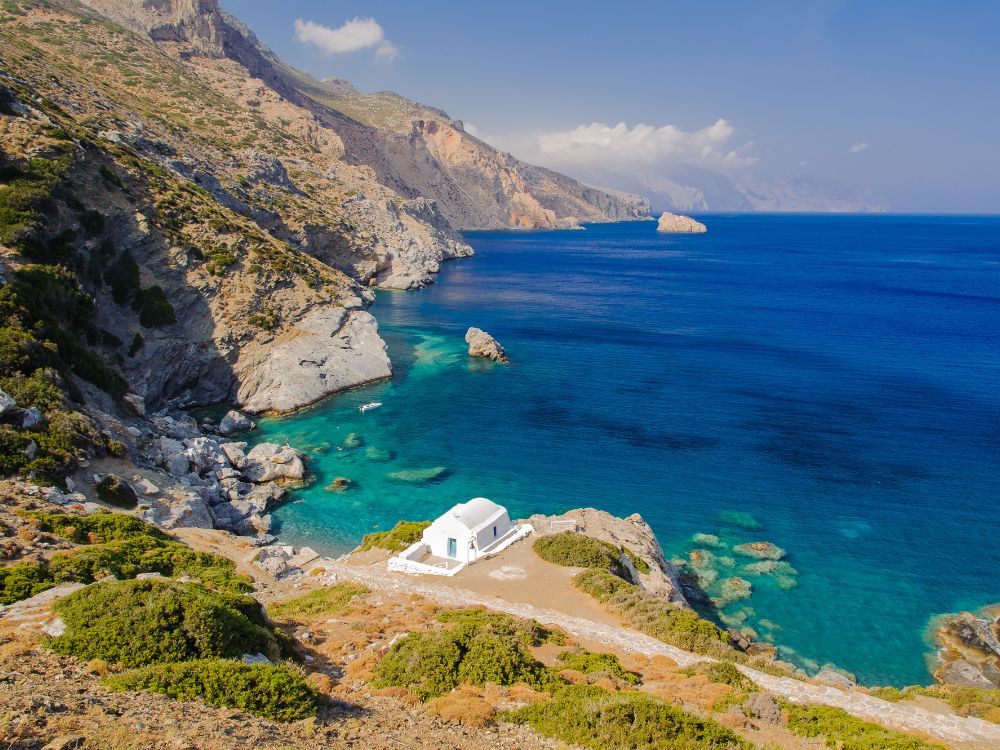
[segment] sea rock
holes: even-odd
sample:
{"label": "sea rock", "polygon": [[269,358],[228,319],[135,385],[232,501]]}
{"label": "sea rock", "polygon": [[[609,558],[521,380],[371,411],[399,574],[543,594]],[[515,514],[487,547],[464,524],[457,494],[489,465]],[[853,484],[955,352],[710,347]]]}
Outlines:
{"label": "sea rock", "polygon": [[255,446],[245,455],[245,464],[242,470],[242,475],[248,482],[259,483],[275,481],[302,481],[305,476],[304,454],[300,451],[287,445],[283,446],[271,443],[262,443]]}
{"label": "sea rock", "polygon": [[856,678],[837,670],[825,668],[814,677],[814,680],[823,684],[843,689],[850,689],[856,686]]}
{"label": "sea rock", "polygon": [[798,570],[786,561],[767,559],[755,563],[751,563],[744,566],[744,571],[753,575],[763,575],[786,576],[792,577],[798,574]]}
{"label": "sea rock", "polygon": [[937,627],[932,636],[939,647],[938,655],[939,665],[934,671],[934,677],[942,683],[987,689],[1000,689],[1000,606],[994,606],[977,613],[964,612],[939,618]]}
{"label": "sea rock", "polygon": [[486,332],[478,328],[470,327],[465,336],[465,340],[469,345],[468,352],[470,356],[486,358],[501,363],[508,363],[509,360],[499,342]]}
{"label": "sea rock", "polygon": [[352,484],[351,480],[345,477],[337,477],[330,484],[325,487],[326,491],[338,492],[345,492]]}
{"label": "sea rock", "polygon": [[416,484],[428,482],[439,478],[447,472],[447,468],[443,466],[439,466],[422,469],[409,469],[401,470],[389,473],[388,477],[391,481]]}
{"label": "sea rock", "polygon": [[722,511],[718,515],[719,519],[723,524],[753,531],[762,529],[762,524],[748,512],[733,510]]}
{"label": "sea rock", "polygon": [[0,419],[12,410],[16,408],[16,401],[11,396],[1,389],[0,390]]}
{"label": "sea rock", "polygon": [[391,367],[384,341],[379,337],[377,323],[367,311],[337,307],[324,307],[308,314],[287,333],[253,356],[241,358],[237,375],[241,379],[236,399],[247,410],[254,412],[287,412],[313,403],[330,394],[358,385],[391,377]]}
{"label": "sea rock", "polygon": [[733,551],[738,554],[743,556],[752,557],[762,560],[779,560],[785,556],[785,550],[768,541],[759,541],[750,543],[733,546]]}
{"label": "sea rock", "polygon": [[657,230],[660,232],[673,233],[704,233],[708,231],[706,225],[687,216],[664,212],[659,219]]}
{"label": "sea rock", "polygon": [[220,434],[227,437],[241,432],[245,432],[254,429],[255,425],[249,418],[240,412],[235,410],[229,410],[219,423],[218,430]]}

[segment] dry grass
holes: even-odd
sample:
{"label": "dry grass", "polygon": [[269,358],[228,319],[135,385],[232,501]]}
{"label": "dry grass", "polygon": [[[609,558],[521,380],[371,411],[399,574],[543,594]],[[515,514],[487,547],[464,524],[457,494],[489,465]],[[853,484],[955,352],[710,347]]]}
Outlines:
{"label": "dry grass", "polygon": [[449,723],[481,727],[492,721],[495,715],[495,709],[483,696],[483,690],[474,686],[464,685],[447,694],[431,700],[425,704],[425,709],[430,713]]}

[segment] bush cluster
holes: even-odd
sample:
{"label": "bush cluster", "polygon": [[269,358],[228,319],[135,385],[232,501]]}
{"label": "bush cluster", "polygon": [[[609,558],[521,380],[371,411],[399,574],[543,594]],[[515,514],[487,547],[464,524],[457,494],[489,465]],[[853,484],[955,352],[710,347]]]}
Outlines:
{"label": "bush cluster", "polygon": [[618,548],[611,544],[592,537],[570,531],[539,537],[533,544],[534,551],[544,560],[563,566],[596,569],[607,571],[624,580],[631,581],[631,574],[622,559],[622,553]]}
{"label": "bush cluster", "polygon": [[680,607],[665,600],[651,595],[639,587],[622,580],[606,570],[593,568],[582,572],[574,577],[574,584],[583,591],[591,595],[622,618],[628,625],[669,644],[699,653],[724,658],[734,658],[738,653],[730,644],[729,636],[715,624],[698,616],[694,611]]}
{"label": "bush cluster", "polygon": [[47,640],[48,646],[58,653],[86,660],[99,659],[129,668],[209,658],[237,658],[246,653],[262,653],[276,661],[288,650],[287,640],[268,623],[259,603],[251,597],[214,591],[196,584],[147,579],[93,584],[57,601],[55,608],[67,626],[64,634]]}
{"label": "bush cluster", "polygon": [[645,750],[749,750],[751,745],[717,722],[689,714],[654,697],[636,692],[611,693],[593,686],[565,686],[554,693],[552,701],[539,703],[508,713],[503,717],[514,722],[528,724],[539,733],[572,745],[599,750],[607,748],[633,748]]}
{"label": "bush cluster", "polygon": [[245,664],[238,660],[220,659],[207,659],[187,662],[155,665],[104,679],[104,684],[113,690],[126,691],[146,690],[167,695],[178,700],[200,699],[212,705],[239,709],[271,720],[288,721],[304,719],[315,715],[320,701],[320,695],[307,684],[299,672],[285,665]]}
{"label": "bush cluster", "polygon": [[445,621],[453,623],[451,629],[410,633],[395,644],[377,665],[374,683],[376,687],[407,687],[424,699],[444,694],[464,683],[483,686],[488,682],[507,686],[523,682],[537,689],[547,689],[559,680],[526,650],[525,645],[535,628],[500,614],[469,610],[457,612],[454,618],[446,614]]}
{"label": "bush cluster", "polygon": [[613,676],[627,683],[637,684],[641,681],[636,674],[625,669],[616,655],[610,653],[594,652],[579,649],[571,651],[567,650],[560,653],[558,657],[561,666],[566,669],[571,669],[586,674],[605,674]]}
{"label": "bush cluster", "polygon": [[369,589],[363,586],[349,582],[344,582],[331,586],[327,586],[269,607],[269,614],[279,618],[290,618],[313,617],[350,611],[350,603],[355,597],[368,593]]}
{"label": "bush cluster", "polygon": [[216,588],[233,592],[246,592],[251,590],[249,578],[236,574],[234,562],[226,558],[193,550],[140,520],[124,514],[100,513],[84,516],[61,514],[34,514],[39,529],[85,546],[74,550],[56,553],[49,561],[27,562],[0,569],[0,604],[9,604],[34,595],[63,582],[91,583],[109,575],[119,578],[131,578],[141,573],[157,573],[170,577],[188,575]]}
{"label": "bush cluster", "polygon": [[788,729],[801,736],[822,738],[829,747],[838,750],[943,750],[942,746],[894,731],[877,724],[859,719],[838,708],[826,706],[788,704],[786,708],[789,715]]}
{"label": "bush cluster", "polygon": [[399,521],[394,528],[388,531],[372,533],[363,537],[359,551],[364,551],[376,548],[397,552],[403,551],[416,542],[420,540],[423,532],[430,525],[430,521]]}

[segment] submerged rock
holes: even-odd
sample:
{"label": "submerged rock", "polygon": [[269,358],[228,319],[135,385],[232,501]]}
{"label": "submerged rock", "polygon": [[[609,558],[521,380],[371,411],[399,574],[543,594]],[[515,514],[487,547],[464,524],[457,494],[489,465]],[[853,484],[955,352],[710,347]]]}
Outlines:
{"label": "submerged rock", "polygon": [[366,458],[371,461],[378,461],[382,462],[391,460],[393,457],[392,451],[371,446],[366,449]]}
{"label": "submerged rock", "polygon": [[740,555],[757,558],[763,560],[779,560],[785,556],[785,550],[768,541],[758,541],[745,544],[738,545],[733,548],[733,551]]}
{"label": "submerged rock", "polygon": [[351,480],[345,477],[337,477],[329,484],[324,488],[326,491],[337,492],[344,492],[353,485]]}
{"label": "submerged rock", "polygon": [[697,533],[692,536],[692,542],[699,547],[720,548],[724,548],[725,544],[720,539],[718,535],[703,533]]}
{"label": "submerged rock", "polygon": [[657,230],[660,232],[671,233],[704,233],[708,231],[706,225],[687,216],[664,212],[659,218]]}
{"label": "submerged rock", "polygon": [[423,483],[437,479],[447,473],[447,468],[442,466],[422,469],[407,469],[389,473],[388,478],[393,481],[407,483]]}
{"label": "submerged rock", "polygon": [[364,443],[363,439],[357,432],[351,432],[342,440],[340,446],[345,449],[353,449],[361,447]]}
{"label": "submerged rock", "polygon": [[786,561],[769,559],[758,562],[745,565],[744,570],[748,573],[755,575],[764,575],[787,576],[792,577],[798,574],[798,570]]}
{"label": "submerged rock", "polygon": [[725,524],[752,531],[759,530],[763,528],[762,524],[748,512],[742,511],[729,510],[720,512],[718,516],[720,521]]}
{"label": "submerged rock", "polygon": [[509,360],[499,342],[486,332],[478,328],[470,327],[465,336],[465,340],[469,345],[469,356],[486,358],[501,363],[508,363]]}
{"label": "submerged rock", "polygon": [[720,592],[718,596],[712,597],[712,600],[718,607],[723,608],[737,601],[751,597],[752,591],[752,586],[750,582],[740,577],[735,577],[722,580],[720,588]]}

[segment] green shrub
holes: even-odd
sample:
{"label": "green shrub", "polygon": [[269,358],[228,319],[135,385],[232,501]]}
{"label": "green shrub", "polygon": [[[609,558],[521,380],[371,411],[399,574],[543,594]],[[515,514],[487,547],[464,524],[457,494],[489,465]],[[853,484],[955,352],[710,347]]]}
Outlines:
{"label": "green shrub", "polygon": [[308,685],[300,674],[287,666],[262,664],[248,665],[236,660],[208,659],[158,665],[106,678],[103,682],[109,688],[120,691],[146,690],[167,695],[178,700],[200,699],[212,705],[239,709],[258,716],[277,721],[293,721],[315,716],[320,700],[319,694]]}
{"label": "green shrub", "polygon": [[741,692],[747,693],[757,691],[757,685],[747,677],[731,662],[712,662],[703,667],[702,671],[711,682],[728,685]]}
{"label": "green shrub", "polygon": [[67,626],[65,634],[47,640],[48,646],[58,653],[86,660],[99,659],[129,667],[211,658],[238,657],[246,653],[263,653],[273,660],[280,658],[285,649],[285,641],[267,622],[258,602],[253,598],[214,591],[199,585],[148,579],[95,584],[77,591],[56,603],[55,608]]}
{"label": "green shrub", "polygon": [[406,521],[400,521],[394,528],[388,531],[372,533],[364,536],[358,550],[363,551],[378,548],[397,552],[402,551],[421,539],[422,533],[431,523],[427,521],[418,522]]}
{"label": "green shrub", "polygon": [[631,576],[621,557],[619,549],[613,545],[595,538],[569,531],[558,534],[540,537],[533,543],[533,549],[542,559],[555,564],[571,567],[591,568],[609,571],[623,580],[631,581]]}
{"label": "green shrub", "polygon": [[150,327],[158,327],[175,323],[176,315],[173,307],[167,298],[165,293],[160,286],[152,286],[140,291],[133,299],[132,305],[139,313],[141,326]]}
{"label": "green shrub", "polygon": [[54,534],[77,544],[101,543],[143,536],[166,541],[174,541],[156,527],[130,515],[118,513],[101,512],[87,515],[79,515],[56,513],[32,513],[31,516],[42,531]]}
{"label": "green shrub", "polygon": [[125,509],[135,508],[138,503],[137,495],[130,485],[115,475],[109,473],[96,486],[95,490],[98,499],[110,505]]}
{"label": "green shrub", "polygon": [[108,268],[105,274],[105,279],[111,287],[112,298],[115,303],[122,305],[130,303],[140,289],[140,269],[127,249],[122,252],[118,260]]}
{"label": "green shrub", "polygon": [[592,652],[583,649],[562,651],[558,656],[561,668],[576,670],[585,674],[606,673],[614,676],[627,683],[637,684],[641,681],[636,674],[625,669],[616,655],[610,653]]}
{"label": "green shrub", "polygon": [[558,682],[557,678],[526,651],[522,634],[532,632],[534,627],[521,625],[513,618],[491,612],[489,618],[478,618],[479,610],[458,611],[452,630],[447,630],[411,633],[396,642],[376,667],[375,687],[401,686],[409,688],[425,699],[443,694],[464,683],[483,685],[487,682],[508,685],[524,682],[538,689],[547,689]]}
{"label": "green shrub", "polygon": [[348,582],[344,582],[331,586],[327,586],[281,603],[275,604],[269,607],[269,614],[279,618],[287,618],[312,617],[350,611],[350,603],[355,597],[368,593],[369,589],[363,586]]}
{"label": "green shrub", "polygon": [[151,525],[126,514],[100,513],[85,516],[31,513],[40,530],[86,546],[54,554],[48,562],[38,563],[33,575],[37,580],[37,586],[30,591],[22,584],[14,585],[27,571],[21,573],[7,586],[10,603],[61,582],[91,583],[109,575],[122,579],[132,578],[141,573],[156,573],[169,577],[188,576],[216,589],[237,593],[252,591],[251,579],[236,572],[235,563],[227,558],[194,550],[172,539]]}
{"label": "green shrub", "polygon": [[8,605],[35,595],[55,585],[54,581],[48,576],[44,565],[34,562],[23,562],[7,567],[0,567],[0,605]]}
{"label": "green shrub", "polygon": [[943,750],[941,745],[935,744],[888,729],[880,725],[859,719],[838,708],[824,706],[788,704],[786,708],[789,714],[788,729],[802,736],[823,738],[828,746],[837,750]]}
{"label": "green shrub", "polygon": [[672,645],[699,653],[730,659],[735,658],[740,654],[731,646],[729,636],[715,624],[698,616],[693,610],[687,609],[650,594],[639,587],[621,580],[606,570],[590,569],[574,576],[574,584],[583,591],[591,595],[619,616],[630,626]]}
{"label": "green shrub", "polygon": [[626,555],[632,564],[636,571],[647,576],[651,571],[649,564],[642,558],[630,549],[624,546],[623,545],[620,549],[622,553]]}
{"label": "green shrub", "polygon": [[550,629],[533,620],[515,618],[505,614],[480,608],[458,610],[450,610],[440,613],[437,618],[439,622],[450,624],[476,632],[487,630],[501,637],[516,641],[527,647],[538,646],[546,643],[563,644],[565,639],[561,631]]}
{"label": "green shrub", "polygon": [[517,723],[527,723],[538,733],[572,745],[599,750],[610,748],[624,748],[648,750],[750,750],[751,745],[717,722],[692,715],[651,696],[635,692],[610,693],[594,686],[566,686],[555,693],[551,702],[539,703],[505,714],[504,718]]}

